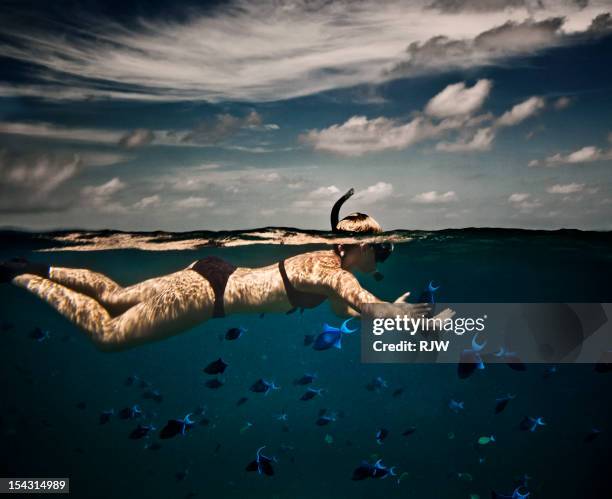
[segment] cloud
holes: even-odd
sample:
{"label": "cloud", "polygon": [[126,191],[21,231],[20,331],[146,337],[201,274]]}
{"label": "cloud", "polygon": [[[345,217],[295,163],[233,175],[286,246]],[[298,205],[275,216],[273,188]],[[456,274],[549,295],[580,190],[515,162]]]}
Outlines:
{"label": "cloud", "polygon": [[477,66],[579,40],[562,32],[567,25],[579,33],[608,30],[609,19],[604,16],[606,5],[590,5],[581,10],[567,2],[520,2],[512,0],[512,9],[499,9],[500,2],[433,2],[427,0],[416,2],[366,0],[348,5],[344,2],[254,2],[237,0],[204,9],[193,9],[179,19],[139,17],[123,23],[100,16],[72,15],[70,25],[62,25],[54,32],[54,22],[44,23],[45,28],[24,29],[22,22],[4,25],[0,56],[23,62],[29,68],[23,85],[1,84],[0,95],[37,96],[52,99],[82,99],[99,98],[159,101],[277,101],[360,84],[376,84],[388,79],[427,72]]}
{"label": "cloud", "polygon": [[175,201],[174,205],[176,209],[181,210],[187,211],[197,209],[214,207],[216,203],[205,197],[192,196],[187,198]]}
{"label": "cloud", "polygon": [[364,189],[356,192],[355,199],[365,204],[373,204],[386,199],[393,194],[393,188],[392,184],[381,181]]}
{"label": "cloud", "polygon": [[553,103],[553,107],[557,110],[562,110],[567,108],[571,105],[573,101],[569,97],[563,96],[559,98]]}
{"label": "cloud", "polygon": [[547,188],[546,191],[552,194],[571,194],[580,192],[584,190],[586,184],[574,183],[568,184],[556,184]]}
{"label": "cloud", "polygon": [[269,132],[279,130],[278,125],[270,123],[263,123],[262,117],[254,111],[243,117],[237,117],[230,114],[217,115],[212,121],[200,123],[192,129],[172,130],[153,130],[142,128],[131,130],[115,130],[67,127],[51,123],[37,122],[0,122],[0,134],[21,135],[40,139],[76,142],[86,142],[112,145],[116,144],[126,149],[133,149],[149,145],[200,147],[208,147],[222,143],[224,148],[249,152],[259,153],[274,152],[274,148],[240,146],[224,143],[229,139],[241,131]]}
{"label": "cloud", "polygon": [[514,193],[509,196],[508,201],[511,203],[520,203],[524,201],[530,197],[530,194],[524,193]]}
{"label": "cloud", "polygon": [[70,207],[74,200],[67,196],[61,196],[56,193],[66,182],[76,176],[82,165],[79,155],[51,154],[25,154],[12,152],[5,149],[0,149],[0,213],[35,213],[47,211],[62,211]]}
{"label": "cloud", "polygon": [[144,197],[133,205],[133,209],[134,208],[138,210],[143,210],[149,208],[156,207],[160,205],[161,199],[159,195],[151,195],[153,196]]}
{"label": "cloud", "polygon": [[31,137],[60,140],[109,144],[115,144],[122,140],[123,132],[119,131],[113,131],[100,129],[74,128],[65,127],[49,123],[36,123],[0,122],[0,133],[5,134],[22,135]]}
{"label": "cloud", "polygon": [[563,165],[573,165],[612,159],[612,149],[604,149],[593,146],[586,146],[567,154],[557,153],[548,157],[542,161],[538,160],[533,160],[529,162],[529,166],[544,166],[553,167]]}
{"label": "cloud", "polygon": [[370,119],[364,116],[353,116],[341,125],[333,125],[327,128],[319,130],[311,130],[301,136],[299,140],[310,145],[316,150],[348,156],[360,156],[366,153],[404,149],[413,144],[433,135],[435,131],[424,118],[418,117],[406,123],[393,119],[382,117]]}
{"label": "cloud", "polygon": [[[206,143],[217,143],[225,140],[234,135],[242,129],[258,129],[264,126],[262,118],[256,111],[252,111],[244,117],[237,117],[230,114],[218,114],[212,122],[204,122],[199,125],[181,139],[182,142]],[[270,128],[270,124],[267,129],[276,129]]]}
{"label": "cloud", "polygon": [[425,108],[425,113],[438,118],[446,118],[463,115],[470,115],[481,107],[490,92],[492,85],[491,80],[481,79],[471,87],[467,87],[464,82],[449,85],[443,90],[429,101]]}
{"label": "cloud", "polygon": [[[369,153],[405,149],[421,141],[437,138],[449,132],[461,130],[459,138],[453,142],[443,141],[436,145],[437,151],[452,152],[485,151],[490,149],[499,128],[514,126],[534,115],[544,107],[544,100],[539,97],[531,97],[515,106],[496,119],[489,113],[473,116],[474,112],[480,108],[490,91],[492,84],[489,80],[480,80],[470,88],[463,82],[449,85],[429,101],[425,108],[425,114],[417,112],[415,117],[407,122],[385,117],[370,118],[355,115],[342,124],[335,124],[323,129],[313,129],[300,136],[300,142],[310,145],[313,149],[345,156],[359,156]],[[473,129],[486,122],[492,122],[490,126]]]}
{"label": "cloud", "polygon": [[125,189],[128,186],[117,177],[115,177],[105,183],[93,186],[92,185],[83,187],[81,191],[81,201],[84,206],[93,207],[97,212],[112,214],[123,214],[128,212],[128,208],[119,202],[117,202],[112,199],[115,194]]}
{"label": "cloud", "polygon": [[492,144],[495,138],[495,131],[490,127],[478,129],[470,139],[460,139],[455,142],[441,142],[436,145],[436,149],[440,151],[451,152],[485,151],[490,150]]}
{"label": "cloud", "polygon": [[565,42],[561,29],[564,23],[564,17],[552,17],[538,21],[529,18],[520,23],[511,19],[505,23],[480,32],[472,37],[452,38],[445,34],[439,34],[424,41],[414,41],[408,46],[406,59],[397,65],[389,72],[390,76],[410,76],[429,72],[494,64],[505,59],[522,54],[531,54],[543,49],[555,46]]}
{"label": "cloud", "polygon": [[155,137],[154,133],[151,130],[140,128],[129,132],[121,137],[119,141],[119,145],[125,148],[129,149],[136,148],[151,144],[154,141]]}
{"label": "cloud", "polygon": [[539,111],[545,107],[545,101],[540,97],[533,96],[514,106],[496,119],[488,115],[484,115],[482,121],[492,120],[491,126],[479,128],[471,134],[469,128],[480,121],[474,119],[469,120],[461,127],[462,131],[460,137],[454,142],[441,142],[436,145],[436,150],[447,152],[463,152],[486,151],[490,150],[500,128],[514,126],[519,124],[525,120],[536,115]]}
{"label": "cloud", "polygon": [[508,201],[512,206],[522,212],[526,213],[530,212],[535,209],[543,206],[543,203],[538,199],[532,199],[530,194],[526,193],[514,193],[509,196]]}
{"label": "cloud", "polygon": [[430,192],[425,192],[415,195],[412,199],[413,202],[423,204],[436,204],[447,203],[451,202],[458,201],[458,197],[454,191],[448,191],[444,193],[439,193],[436,191],[428,191]]}
{"label": "cloud", "polygon": [[546,106],[543,98],[534,96],[514,106],[508,111],[503,114],[496,122],[496,126],[515,126],[528,118],[533,116]]}
{"label": "cloud", "polygon": [[328,199],[340,193],[340,190],[334,185],[324,187],[326,186],[320,187],[308,193],[307,197],[314,199]]}

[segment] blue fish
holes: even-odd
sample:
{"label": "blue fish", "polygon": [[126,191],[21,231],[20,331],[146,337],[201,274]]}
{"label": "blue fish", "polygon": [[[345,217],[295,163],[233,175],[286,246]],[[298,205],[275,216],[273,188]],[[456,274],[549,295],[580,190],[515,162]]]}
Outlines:
{"label": "blue fish", "polygon": [[137,418],[142,417],[142,411],[138,405],[134,405],[131,407],[122,409],[119,413],[120,420],[121,419],[133,419]]}
{"label": "blue fish", "polygon": [[184,435],[190,430],[191,430],[195,423],[191,418],[192,414],[188,413],[183,419],[176,419],[168,420],[167,424],[162,429],[160,433],[160,439],[166,439],[171,438],[177,435]]}
{"label": "blue fish", "polygon": [[386,428],[382,428],[378,430],[377,431],[375,436],[377,444],[382,445],[382,444],[384,440],[388,436],[389,432]]}
{"label": "blue fish", "polygon": [[111,410],[106,410],[101,413],[99,417],[99,423],[100,425],[107,424],[115,413],[114,409],[109,409]]}
{"label": "blue fish", "polygon": [[254,382],[250,388],[250,390],[256,393],[263,393],[266,395],[272,390],[277,390],[281,388],[272,381],[268,381],[261,378]]}
{"label": "blue fish", "polygon": [[295,380],[294,383],[296,385],[306,385],[310,384],[317,378],[317,374],[315,373],[305,373],[303,376]]}
{"label": "blue fish", "polygon": [[450,409],[456,413],[457,413],[461,410],[464,410],[464,402],[462,401],[456,401],[453,399],[451,399],[448,405]]}
{"label": "blue fish", "polygon": [[305,401],[312,400],[315,396],[323,394],[322,393],[323,389],[318,389],[310,387],[306,390],[306,391],[300,398],[300,400]]}
{"label": "blue fish", "polygon": [[339,349],[341,349],[342,334],[350,334],[356,331],[358,329],[349,329],[347,325],[353,318],[349,318],[338,328],[325,323],[323,327],[323,332],[318,335],[313,344],[313,348],[316,350],[326,350],[332,347]]}
{"label": "blue fish", "polygon": [[[430,281],[426,289],[422,293],[419,298],[418,303],[429,303],[433,305],[435,304],[435,292],[440,289],[440,286],[434,286],[434,282]],[[433,310],[430,312],[433,313]]]}
{"label": "blue fish", "polygon": [[363,480],[367,478],[374,478],[383,479],[389,476],[396,476],[395,467],[388,467],[383,464],[381,459],[379,459],[373,465],[364,460],[359,467],[354,470],[352,480]]}
{"label": "blue fish", "polygon": [[526,431],[535,432],[539,426],[546,426],[546,424],[543,417],[531,417],[527,416],[520,422],[520,430]]}
{"label": "blue fish", "polygon": [[512,493],[511,495],[502,494],[492,491],[492,499],[526,499],[530,497],[530,493],[523,487],[517,487]]}
{"label": "blue fish", "polygon": [[261,475],[264,474],[268,476],[274,475],[274,470],[272,466],[272,463],[277,461],[275,457],[270,458],[261,453],[266,446],[263,446],[256,450],[256,456],[255,460],[250,462],[246,467],[246,471],[257,471],[257,473]]}
{"label": "blue fish", "polygon": [[476,333],[472,339],[471,345],[471,349],[464,349],[460,356],[458,367],[458,374],[459,378],[464,379],[468,377],[477,370],[485,369],[485,366],[481,356],[481,353],[487,343],[486,341],[480,344],[477,341],[478,333]]}

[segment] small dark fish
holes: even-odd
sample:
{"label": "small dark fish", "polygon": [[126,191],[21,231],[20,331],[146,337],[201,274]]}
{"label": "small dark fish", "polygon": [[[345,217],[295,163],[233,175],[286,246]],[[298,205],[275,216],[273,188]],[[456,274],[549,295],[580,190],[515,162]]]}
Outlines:
{"label": "small dark fish", "polygon": [[175,473],[175,477],[177,482],[180,481],[184,481],[188,475],[189,474],[189,470],[187,469],[183,470],[182,470]]}
{"label": "small dark fish", "polygon": [[256,453],[256,457],[254,461],[252,461],[246,466],[245,470],[250,472],[253,471],[257,471],[258,474],[263,474],[269,476],[274,476],[274,470],[272,466],[272,462],[276,462],[276,458],[270,458],[262,454],[262,450],[266,447],[264,446],[258,449]]}
{"label": "small dark fish", "polygon": [[203,370],[206,374],[215,375],[224,373],[224,372],[229,365],[221,359],[223,358],[220,358],[208,364]]}
{"label": "small dark fish", "polygon": [[307,401],[312,399],[316,396],[321,394],[323,390],[324,389],[318,389],[309,387],[306,391],[300,398],[300,400],[305,401]]}
{"label": "small dark fish", "polygon": [[601,430],[594,428],[585,436],[584,441],[588,443],[592,442],[601,434]]}
{"label": "small dark fish", "polygon": [[205,386],[211,389],[218,389],[223,386],[224,383],[217,378],[215,378],[209,380],[205,382]]}
{"label": "small dark fish", "polygon": [[147,436],[153,431],[155,431],[155,427],[151,425],[142,425],[140,424],[130,433],[129,438],[132,439],[139,439],[143,438]]}
{"label": "small dark fish", "polygon": [[143,392],[143,398],[148,399],[154,400],[155,402],[160,403],[163,401],[163,397],[159,391],[160,390],[152,389],[148,389]]}
{"label": "small dark fish", "polygon": [[133,386],[136,382],[138,379],[139,378],[135,375],[130,375],[132,376],[128,376],[124,382],[124,385],[127,386]]}
{"label": "small dark fish", "polygon": [[469,377],[477,370],[481,370],[485,369],[485,365],[480,354],[486,345],[486,341],[480,344],[477,341],[478,334],[476,333],[472,339],[471,345],[471,349],[464,349],[460,355],[457,374],[460,379],[465,379]]}
{"label": "small dark fish", "polygon": [[317,374],[310,374],[306,373],[301,377],[295,380],[294,383],[296,385],[306,385],[310,384],[317,378]]}
{"label": "small dark fish", "polygon": [[81,410],[85,410],[87,408],[87,404],[83,401],[79,401],[76,405],[77,408]]}
{"label": "small dark fish", "polygon": [[124,420],[127,419],[133,419],[138,418],[142,416],[142,412],[139,406],[135,405],[131,407],[123,408],[119,413],[119,418]]}
{"label": "small dark fish", "polygon": [[46,340],[50,338],[50,334],[48,330],[43,330],[39,327],[35,327],[29,334],[29,337],[34,340],[38,342],[41,342]]}
{"label": "small dark fish", "polygon": [[99,423],[100,425],[107,424],[110,420],[111,418],[114,414],[114,409],[109,409],[111,410],[106,410],[101,413],[99,417]]}
{"label": "small dark fish", "polygon": [[392,397],[397,398],[401,396],[404,392],[405,391],[404,388],[399,388],[395,390],[394,390],[392,394]]}
{"label": "small dark fish", "polygon": [[504,347],[501,347],[499,351],[492,355],[498,359],[503,359],[508,366],[512,369],[518,371],[526,371],[527,369],[526,365],[522,361],[515,352],[511,352],[507,351]]}
{"label": "small dark fish", "polygon": [[554,375],[557,371],[557,367],[555,366],[550,366],[545,369],[543,375],[541,376],[545,379],[548,379]]}
{"label": "small dark fish", "polygon": [[143,379],[141,379],[139,383],[139,388],[144,389],[146,389],[151,388],[152,384],[149,382]]}
{"label": "small dark fish", "polygon": [[336,414],[332,413],[330,414],[320,414],[318,418],[315,423],[319,426],[325,426],[331,423],[332,422],[336,421]]}
{"label": "small dark fish", "polygon": [[178,435],[184,435],[191,430],[195,423],[191,418],[191,414],[187,414],[183,419],[176,419],[168,420],[167,424],[162,429],[159,435],[161,439],[167,439],[172,438]]}
{"label": "small dark fish", "polygon": [[207,411],[207,407],[203,405],[199,405],[194,409],[193,414],[197,416],[204,416]]}
{"label": "small dark fish", "polygon": [[206,418],[202,418],[199,422],[198,424],[201,426],[209,426],[210,424],[210,419]]}
{"label": "small dark fish", "polygon": [[505,410],[506,406],[508,405],[509,401],[515,398],[516,397],[510,394],[505,395],[507,396],[501,397],[496,399],[495,410],[495,414],[498,414]]}
{"label": "small dark fish", "polygon": [[594,370],[600,374],[612,372],[612,350],[603,351],[598,362],[595,366]]}
{"label": "small dark fish", "polygon": [[403,434],[401,435],[406,437],[411,435],[415,432],[417,428],[414,426],[412,426],[408,428],[402,433]]}
{"label": "small dark fish", "polygon": [[272,390],[276,390],[281,387],[276,386],[274,382],[264,380],[262,377],[255,382],[251,385],[250,390],[256,393],[263,393],[266,395]]}
{"label": "small dark fish", "polygon": [[388,383],[381,377],[379,376],[375,378],[367,385],[366,384],[366,389],[369,391],[374,391],[379,392],[383,390],[384,389],[388,388]]}
{"label": "small dark fish", "polygon": [[214,454],[218,454],[220,451],[221,447],[221,443],[218,442],[215,447],[215,448],[213,452]]}
{"label": "small dark fish", "polygon": [[145,450],[156,451],[161,449],[163,447],[157,442],[152,442],[145,444],[144,448]]}
{"label": "small dark fish", "polygon": [[314,342],[315,336],[316,335],[310,334],[306,334],[305,336],[304,334],[304,338],[303,342],[304,346],[310,346]]}
{"label": "small dark fish", "polygon": [[235,340],[239,339],[242,335],[243,333],[247,332],[247,329],[240,327],[235,327],[227,330],[225,337],[226,340]]}
{"label": "small dark fish", "polygon": [[248,401],[248,398],[246,397],[242,397],[236,402],[236,406],[240,406],[244,404]]}
{"label": "small dark fish", "polygon": [[376,441],[380,446],[383,442],[387,437],[390,431],[385,428],[382,428],[377,431],[375,437],[376,437]]}
{"label": "small dark fish", "polygon": [[396,476],[395,467],[390,468],[384,465],[380,459],[373,464],[371,464],[366,461],[362,461],[361,465],[353,471],[352,481],[353,480],[357,481],[369,478],[374,478],[383,479],[389,476]]}

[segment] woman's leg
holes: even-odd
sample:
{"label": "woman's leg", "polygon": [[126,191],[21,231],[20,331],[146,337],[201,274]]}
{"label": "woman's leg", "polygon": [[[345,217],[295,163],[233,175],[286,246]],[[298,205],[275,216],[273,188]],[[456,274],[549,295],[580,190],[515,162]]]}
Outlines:
{"label": "woman's leg", "polygon": [[52,281],[95,299],[109,310],[110,314],[120,313],[154,296],[167,286],[171,282],[175,280],[175,275],[184,271],[161,277],[153,278],[125,288],[121,286],[103,274],[86,269],[80,269],[57,267],[49,267],[49,277]]}
{"label": "woman's leg", "polygon": [[14,277],[13,283],[28,290],[43,299],[63,315],[85,331],[99,349],[107,351],[117,351],[175,335],[205,321],[213,315],[214,293],[208,281],[197,273],[190,270],[185,270],[164,277],[164,286],[157,286],[157,293],[149,297],[113,319],[108,312],[99,302],[92,298],[48,279],[30,274],[24,274]]}

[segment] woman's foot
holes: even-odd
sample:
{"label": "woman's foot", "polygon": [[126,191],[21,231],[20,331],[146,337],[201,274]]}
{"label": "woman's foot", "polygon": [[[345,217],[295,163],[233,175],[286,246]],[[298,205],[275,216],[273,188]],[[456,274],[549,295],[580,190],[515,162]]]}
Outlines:
{"label": "woman's foot", "polygon": [[32,274],[47,278],[49,274],[49,265],[36,262],[30,262],[24,258],[15,258],[0,263],[0,283],[8,283],[15,277],[22,274]]}

